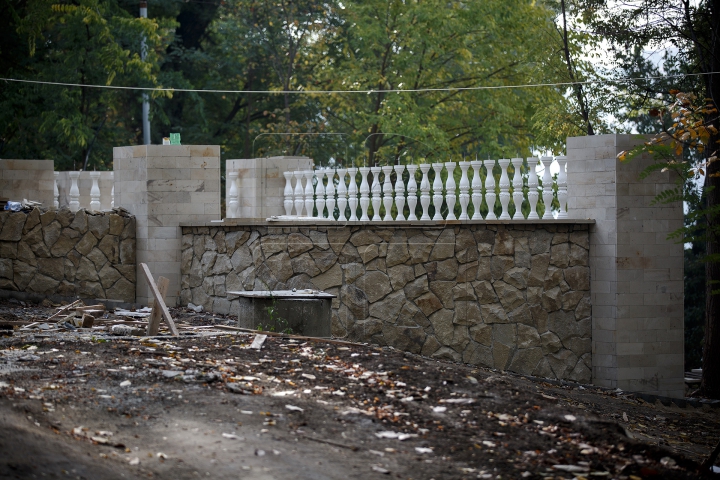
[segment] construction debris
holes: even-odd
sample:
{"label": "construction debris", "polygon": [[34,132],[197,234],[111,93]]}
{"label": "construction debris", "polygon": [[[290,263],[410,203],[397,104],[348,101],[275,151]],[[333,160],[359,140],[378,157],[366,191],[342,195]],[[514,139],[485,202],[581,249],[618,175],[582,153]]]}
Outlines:
{"label": "construction debris", "polygon": [[[145,337],[149,318],[122,317],[109,310],[96,317],[92,328],[61,329],[57,322],[83,318],[94,306],[76,305],[47,322],[55,308],[15,307],[0,302],[0,317],[36,325],[31,329],[0,339],[0,367],[4,368],[0,389],[0,422],[16,414],[31,441],[43,433],[43,454],[56,442],[84,442],[88,451],[68,459],[80,466],[106,464],[132,478],[143,468],[160,474],[163,460],[178,478],[191,477],[210,451],[218,464],[229,465],[234,461],[239,470],[266,472],[274,478],[293,478],[300,465],[308,475],[341,477],[350,471],[359,479],[385,473],[415,478],[422,467],[422,478],[698,478],[698,464],[712,449],[720,430],[716,411],[651,404],[621,392],[588,386],[554,384],[375,346],[224,328],[236,318],[176,308],[170,309],[181,336],[173,337],[163,321],[157,336]],[[9,450],[0,449],[0,477],[11,476],[10,467]],[[162,438],[148,434],[162,424]],[[43,324],[51,326],[55,333],[36,328]],[[264,338],[260,350],[249,347]],[[33,472],[50,476],[48,469]],[[187,449],[189,437],[196,448]]]}

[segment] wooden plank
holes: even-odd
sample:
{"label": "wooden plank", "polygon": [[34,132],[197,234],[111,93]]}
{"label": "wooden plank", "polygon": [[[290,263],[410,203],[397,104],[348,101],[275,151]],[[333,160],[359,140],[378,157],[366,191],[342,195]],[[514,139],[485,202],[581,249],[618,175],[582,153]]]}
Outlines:
{"label": "wooden plank", "polygon": [[140,263],[142,269],[155,300],[155,304],[159,304],[163,316],[173,336],[178,336],[179,334],[174,322],[166,305],[163,297],[160,293],[156,284],[148,267],[145,263]]}
{"label": "wooden plank", "polygon": [[[147,330],[147,336],[153,336],[157,335],[159,329],[162,312],[158,302],[153,300],[152,308],[152,312],[149,318]],[[157,284],[158,290],[164,301],[169,285],[169,279],[160,275]]]}
{"label": "wooden plank", "polygon": [[62,307],[59,311],[47,318],[47,320],[50,320],[55,317],[68,310],[77,304],[81,302],[81,300],[77,300],[66,306]]}

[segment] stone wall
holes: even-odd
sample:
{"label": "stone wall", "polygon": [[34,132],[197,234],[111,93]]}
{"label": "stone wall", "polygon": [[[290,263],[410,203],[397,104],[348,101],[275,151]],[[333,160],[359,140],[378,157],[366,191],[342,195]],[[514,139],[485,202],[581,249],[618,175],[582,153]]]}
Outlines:
{"label": "stone wall", "polygon": [[100,214],[90,214],[83,210],[73,213],[64,208],[58,211],[35,208],[29,213],[0,211],[0,289],[58,296],[121,300],[127,302],[135,302],[135,218],[107,212]]}
{"label": "stone wall", "polygon": [[334,337],[386,345],[421,354],[527,374],[586,382],[591,380],[591,324],[588,223],[497,223],[412,226],[265,226],[183,227],[181,272],[181,303],[193,302],[215,312],[238,314],[239,302],[226,291],[307,288],[317,288],[339,296],[333,301],[332,330]]}

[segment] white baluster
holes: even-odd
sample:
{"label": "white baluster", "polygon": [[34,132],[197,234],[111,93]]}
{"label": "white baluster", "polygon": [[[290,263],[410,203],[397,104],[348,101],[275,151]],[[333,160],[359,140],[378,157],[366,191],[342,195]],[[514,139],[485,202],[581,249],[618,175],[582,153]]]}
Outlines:
{"label": "white baluster", "polygon": [[537,171],[538,157],[531,157],[527,159],[529,168],[528,173],[528,199],[530,206],[530,211],[527,218],[528,220],[539,219],[537,212],[538,194],[538,180]]}
{"label": "white baluster", "polygon": [[368,216],[368,209],[370,201],[369,198],[369,194],[370,190],[367,178],[368,173],[370,172],[370,168],[366,167],[360,167],[359,169],[361,176],[360,193],[361,199],[360,197],[361,216],[360,221],[369,221],[370,219]]}
{"label": "white baluster", "polygon": [[557,159],[560,168],[558,176],[558,198],[560,205],[560,209],[558,215],[558,219],[564,219],[568,218],[567,205],[567,158],[564,156],[558,156]]}
{"label": "white baluster", "polygon": [[441,177],[441,172],[444,165],[443,163],[433,163],[432,166],[435,173],[435,177],[433,183],[433,204],[435,208],[435,213],[432,220],[437,221],[443,220],[441,213],[441,209],[443,201],[443,185]]}
{"label": "white baluster", "polygon": [[[328,180],[326,190],[326,194],[327,198],[326,202],[328,213],[328,219],[335,220],[334,213],[336,202],[336,190],[334,182],[334,179],[336,171],[329,168],[328,173]],[[344,184],[344,178],[343,181]]]}
{"label": "white baluster", "polygon": [[495,180],[493,172],[494,164],[496,162],[488,160],[488,165],[486,165],[487,174],[485,182],[486,200],[488,208],[488,213],[486,219],[494,220],[498,218],[494,210],[496,198],[495,185]]}
{"label": "white baluster", "polygon": [[[340,222],[344,222],[347,220],[346,213],[346,207],[348,202],[347,197],[347,188],[345,182],[345,177],[348,170],[344,168],[337,169],[338,174],[337,199],[337,203],[339,212],[338,221]],[[352,179],[353,184],[355,179]]]}
{"label": "white baluster", "polygon": [[382,218],[382,221],[392,221],[393,219],[391,213],[393,202],[393,195],[391,179],[390,178],[394,166],[388,165],[383,167],[382,165],[381,170],[384,176],[384,179],[382,187],[382,202],[385,209],[385,214]]}
{"label": "white baluster", "polygon": [[357,213],[358,201],[358,193],[357,178],[358,168],[348,168],[349,179],[348,196],[348,201],[350,209],[350,216],[349,221],[358,221]]}
{"label": "white baluster", "polygon": [[457,198],[456,191],[457,186],[454,177],[454,171],[457,165],[456,162],[445,162],[448,174],[445,187],[446,193],[446,200],[448,208],[448,214],[445,220],[457,220],[454,210]]}
{"label": "white baluster", "polygon": [[508,208],[510,197],[509,188],[510,184],[507,170],[510,160],[508,159],[499,159],[498,163],[499,163],[502,170],[499,186],[500,186],[500,200],[502,207],[502,213],[499,219],[504,220],[508,220],[511,218],[508,212]]}
{"label": "white baluster", "polygon": [[55,171],[54,174],[54,185],[53,189],[54,207],[56,210],[59,209],[59,195],[58,182],[59,172]]}
{"label": "white baluster", "polygon": [[[238,171],[227,171],[227,180],[229,183],[228,202],[228,206],[226,214],[227,218],[238,218],[238,190],[237,185]],[[286,213],[288,210],[288,201],[286,196],[284,203]],[[292,209],[292,201],[290,201],[290,209]],[[285,191],[287,194],[287,185]]]}
{"label": "white baluster", "polygon": [[407,218],[408,221],[417,221],[418,219],[415,212],[417,204],[417,182],[415,178],[415,174],[418,168],[418,165],[408,165],[407,168],[409,175],[407,190],[408,193],[407,200],[409,210],[409,214]]}
{"label": "white baluster", "polygon": [[326,201],[325,197],[326,189],[324,183],[324,179],[326,176],[326,172],[323,170],[319,170],[317,176],[317,182],[315,194],[316,194],[317,216],[319,218],[325,218],[324,212],[325,208]]}
{"label": "white baluster", "polygon": [[553,196],[552,185],[553,181],[550,169],[553,159],[552,157],[542,157],[541,160],[545,168],[542,179],[543,189],[542,196],[545,207],[545,211],[542,218],[545,219],[553,219],[551,203],[552,203]]}
{"label": "white baluster", "polygon": [[380,207],[382,199],[381,194],[381,186],[379,180],[379,176],[381,169],[381,167],[374,166],[376,167],[371,167],[371,171],[373,174],[373,180],[371,188],[372,197],[373,213],[372,221],[381,221],[380,212]]}
{"label": "white baluster", "polygon": [[303,194],[304,196],[304,190],[302,185],[303,171],[295,171],[294,175],[296,179],[296,185],[294,191],[294,204],[296,213],[294,214],[297,216],[302,216],[303,212],[304,202]]}
{"label": "white baluster", "polygon": [[110,179],[112,183],[111,196],[110,208],[112,209],[115,207],[114,196],[114,172],[110,172]]}
{"label": "white baluster", "polygon": [[100,172],[93,171],[89,173],[92,180],[92,184],[90,192],[91,201],[90,204],[90,210],[95,211],[101,211],[100,192],[98,181],[100,176]]}
{"label": "white baluster", "polygon": [[522,164],[522,158],[513,158],[512,161],[515,170],[512,183],[513,187],[513,199],[515,206],[515,212],[513,216],[513,220],[521,220],[525,218],[522,212],[523,194]]}
{"label": "white baluster", "polygon": [[293,201],[293,197],[292,180],[293,172],[285,171],[287,172],[283,172],[286,182],[284,193],[284,200],[283,204],[285,209],[285,215],[288,216],[292,215]]}
{"label": "white baluster", "polygon": [[468,170],[470,166],[470,162],[462,161],[458,163],[461,169],[461,177],[459,186],[460,190],[460,197],[459,197],[461,209],[460,220],[468,220],[469,218],[467,211],[467,209],[470,199],[469,191],[470,185],[468,175]]}
{"label": "white baluster", "polygon": [[69,208],[72,212],[76,212],[80,209],[79,198],[79,191],[77,182],[80,172],[76,171],[70,171],[69,175],[71,179],[71,186],[69,194],[70,196]]}
{"label": "white baluster", "polygon": [[310,170],[303,172],[305,177],[306,181],[304,193],[305,216],[309,217],[313,217],[314,213],[314,198],[313,179],[315,175],[314,171]]}
{"label": "white baluster", "polygon": [[[472,204],[474,208],[474,212],[471,220],[482,220],[482,216],[480,211],[482,200],[482,183],[481,172],[482,162],[477,160],[469,162],[473,168],[472,193]],[[461,194],[461,204],[462,202],[462,192]],[[461,183],[461,190],[462,188],[462,181]]]}
{"label": "white baluster", "polygon": [[420,187],[421,193],[420,201],[422,206],[423,212],[420,220],[431,220],[431,217],[429,216],[430,196],[430,184],[428,178],[429,172],[431,165],[429,164],[420,164],[419,167],[423,175]]}
{"label": "white baluster", "polygon": [[397,221],[404,221],[405,219],[404,213],[405,197],[405,190],[403,178],[403,172],[405,167],[402,165],[395,165],[393,168],[396,174],[395,193],[395,202],[397,209],[397,215],[395,219]]}

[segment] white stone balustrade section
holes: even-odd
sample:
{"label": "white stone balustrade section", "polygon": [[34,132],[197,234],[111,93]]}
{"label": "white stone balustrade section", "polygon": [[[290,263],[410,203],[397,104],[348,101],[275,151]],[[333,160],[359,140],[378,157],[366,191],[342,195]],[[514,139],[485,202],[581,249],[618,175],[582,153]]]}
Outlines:
{"label": "white stone balustrade section", "polygon": [[370,189],[367,176],[371,169],[367,167],[360,167],[359,169],[361,176],[360,192],[360,196],[361,216],[360,221],[370,221],[370,218],[368,216],[368,209],[370,201],[369,197]]}
{"label": "white stone balustrade section", "polygon": [[394,167],[390,166],[382,166],[381,168],[384,178],[382,186],[382,202],[385,209],[385,214],[382,219],[384,221],[392,221],[393,219],[391,214],[393,202],[393,189],[391,181],[391,173]]}
{"label": "white stone balustrade section", "polygon": [[92,180],[92,186],[90,192],[91,199],[90,206],[91,211],[101,211],[100,192],[98,182],[100,176],[100,172],[94,171],[89,173]]}
{"label": "white stone balustrade section", "polygon": [[481,206],[483,198],[482,188],[482,178],[481,173],[482,165],[482,161],[475,160],[470,163],[473,170],[473,176],[471,188],[472,188],[472,203],[474,210],[471,220],[482,220]]}
{"label": "white stone balustrade section", "polygon": [[408,175],[408,180],[407,193],[408,191],[407,201],[409,210],[409,214],[407,218],[408,221],[417,221],[418,219],[416,213],[417,202],[418,200],[417,195],[417,191],[418,185],[416,179],[416,173],[419,165],[407,165]]}
{"label": "white stone balustrade section", "polygon": [[551,172],[551,166],[553,159],[552,157],[542,157],[541,160],[544,167],[542,182],[543,187],[542,196],[545,209],[542,219],[553,219],[552,210],[552,201],[553,197],[552,184],[553,182]]}
{"label": "white stone balustrade section", "polygon": [[528,160],[529,171],[528,169],[528,199],[530,206],[530,211],[527,219],[530,220],[540,219],[537,213],[538,193],[538,178],[537,174],[538,162],[538,157],[530,157]]}
{"label": "white stone balustrade section", "polygon": [[560,208],[557,219],[568,219],[567,206],[567,158],[564,156],[558,156],[556,159],[559,165],[559,170],[557,182],[558,188],[558,199],[560,204]]}
{"label": "white stone balustrade section", "polygon": [[514,174],[512,182],[513,190],[512,196],[515,208],[515,212],[512,219],[522,219],[523,217],[522,211],[523,195],[522,166],[523,161],[522,158],[513,158],[512,162],[514,169]]}
{"label": "white stone balustrade section", "polygon": [[501,176],[499,184],[500,190],[500,200],[502,207],[502,212],[499,218],[501,220],[510,220],[511,218],[509,214],[509,205],[510,195],[509,188],[510,184],[508,172],[508,167],[510,163],[510,159],[500,159],[498,162],[502,170]]}
{"label": "white stone balustrade section", "polygon": [[423,212],[420,220],[424,221],[431,220],[431,217],[429,216],[430,196],[430,188],[429,177],[428,177],[431,166],[430,164],[420,164],[419,168],[421,169],[422,174],[422,178],[420,187],[421,193],[420,199],[422,207]]}
{"label": "white stone balustrade section", "polygon": [[[284,192],[284,200],[283,204],[285,209],[286,216],[291,216],[293,207],[293,191],[292,184],[293,172],[286,171],[282,173],[286,181]],[[228,178],[230,178],[230,172],[228,172]]]}
{"label": "white stone balustrade section", "polygon": [[57,210],[59,207],[59,195],[58,182],[59,172],[55,171],[54,173],[53,171],[54,179],[53,197],[54,201],[54,208]]}
{"label": "white stone balustrade section", "polygon": [[325,208],[326,201],[325,196],[326,193],[325,182],[326,173],[324,171],[320,171],[317,175],[317,181],[315,193],[316,198],[317,218],[325,218],[324,212]]}
{"label": "white stone balustrade section", "polygon": [[346,208],[348,203],[347,194],[347,188],[345,182],[345,178],[348,171],[342,168],[337,170],[338,176],[338,183],[336,191],[337,193],[337,204],[339,213],[338,217],[338,221],[343,222],[347,220],[346,213]]}
{"label": "white stone balustrade section", "polygon": [[370,221],[381,221],[380,212],[380,207],[382,199],[381,194],[381,188],[379,180],[379,176],[381,169],[380,167],[371,167],[370,171],[373,175],[373,179],[371,191],[372,195],[373,215]]}
{"label": "white stone balustrade section", "polygon": [[314,191],[313,186],[314,172],[311,170],[302,172],[306,180],[304,194],[305,215],[308,217],[314,217]]}
{"label": "white stone balustrade section", "polygon": [[70,194],[69,208],[72,212],[76,212],[80,209],[79,196],[79,190],[77,182],[80,172],[74,171],[69,173],[71,181]]}
{"label": "white stone balustrade section", "polygon": [[487,171],[487,175],[485,181],[485,194],[488,211],[486,219],[493,220],[497,219],[495,212],[496,195],[495,186],[495,180],[493,172],[494,166],[494,162],[489,160],[486,166]]}
{"label": "white stone balustrade section", "polygon": [[448,209],[446,220],[452,221],[457,219],[455,215],[454,210],[457,198],[456,191],[457,186],[454,177],[454,173],[456,166],[456,162],[446,162],[445,164],[447,171],[447,177],[445,185],[446,197],[446,201]]}
{"label": "white stone balustrade section", "polygon": [[405,220],[404,212],[405,198],[405,190],[403,176],[403,172],[406,166],[400,165],[395,165],[393,168],[396,174],[396,181],[394,189],[395,193],[395,203],[397,208],[397,212],[396,221],[401,221]]}
{"label": "white stone balustrade section", "polygon": [[460,192],[460,198],[461,212],[459,220],[468,220],[469,218],[467,211],[470,199],[469,191],[470,185],[469,181],[468,172],[470,166],[470,162],[460,162],[459,165],[461,169],[461,177],[459,186]]}
{"label": "white stone balustrade section", "polygon": [[358,193],[357,178],[358,168],[351,168],[347,170],[349,175],[348,197],[348,201],[350,208],[350,214],[349,221],[358,221],[357,215],[358,199],[357,195]]}
{"label": "white stone balustrade section", "polygon": [[[305,170],[285,172],[284,203],[286,216],[301,216],[341,222],[350,221],[406,221],[503,220],[508,221],[525,220],[523,205],[529,206],[527,220],[539,220],[537,210],[540,197],[545,205],[544,220],[552,220],[554,215],[552,204],[556,189],[560,208],[556,213],[558,219],[567,219],[567,158],[528,157],[526,166],[523,158],[499,159],[500,178],[497,182],[494,174],[495,160],[469,161],[371,167]],[[234,194],[231,186],[228,204],[228,215],[232,215]],[[496,199],[500,202],[501,215],[495,216]],[[422,214],[419,220],[416,211],[419,197]],[[460,179],[457,185],[454,176],[459,167]],[[456,219],[455,208],[459,201],[460,213]],[[515,210],[511,218],[510,211],[511,198]],[[228,172],[228,181],[233,181],[234,173]],[[429,179],[431,168],[434,174],[432,185]],[[483,202],[487,207],[487,214],[483,217]],[[442,169],[446,169],[446,179],[442,179]],[[443,219],[443,204],[448,208]],[[359,220],[357,213],[358,204],[361,212]],[[486,175],[483,183],[483,167],[485,167]],[[435,214],[430,218],[431,205]],[[560,172],[552,176],[551,169]],[[538,178],[538,169],[541,173],[541,184]],[[369,214],[371,204],[373,213],[371,218]],[[393,219],[393,205],[397,213]],[[406,204],[410,213],[405,215]],[[420,181],[419,186],[417,179],[418,169]],[[360,183],[356,176],[360,172]],[[510,178],[510,168],[514,172]],[[469,215],[471,205],[473,214]]]}
{"label": "white stone balustrade section", "polygon": [[328,213],[327,217],[331,220],[335,219],[334,214],[336,202],[336,198],[335,196],[336,192],[335,185],[335,171],[331,169],[327,169],[327,185],[325,189],[326,199],[326,204]]}

